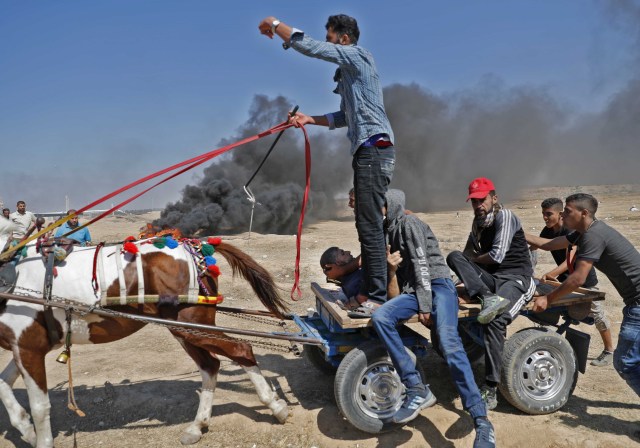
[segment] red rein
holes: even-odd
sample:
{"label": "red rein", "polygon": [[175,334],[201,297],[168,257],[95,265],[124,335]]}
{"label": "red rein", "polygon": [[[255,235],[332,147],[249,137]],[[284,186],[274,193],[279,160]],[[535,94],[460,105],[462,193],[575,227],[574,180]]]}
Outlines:
{"label": "red rein", "polygon": [[[75,214],[66,216],[51,224],[28,239],[24,240],[10,250],[11,252],[18,250],[32,240],[57,227],[74,217],[95,206],[119,194],[148,181],[180,168],[180,170],[160,180],[148,188],[118,204],[79,227],[81,229],[99,220],[158,186],[177,176],[202,164],[230,150],[240,146],[284,130],[292,126],[285,121],[263,132],[192,158],[146,176],[114,191],[79,209]],[[299,285],[300,272],[299,268],[300,258],[300,249],[302,229],[310,187],[310,173],[311,169],[310,150],[310,144],[305,127],[300,127],[304,135],[305,143],[305,156],[306,182],[297,232],[296,245],[295,279],[291,294],[292,300],[299,300],[302,295]],[[293,297],[295,292],[297,297]]]}

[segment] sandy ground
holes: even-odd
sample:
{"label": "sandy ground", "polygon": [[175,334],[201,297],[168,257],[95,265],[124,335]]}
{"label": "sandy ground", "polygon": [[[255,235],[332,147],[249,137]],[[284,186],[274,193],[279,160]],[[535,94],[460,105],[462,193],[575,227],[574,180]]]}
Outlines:
{"label": "sandy ground", "polygon": [[[194,364],[164,328],[149,326],[129,338],[104,346],[73,346],[73,367],[76,398],[87,416],[80,419],[66,408],[67,368],[55,362],[54,352],[47,357],[52,412],[52,423],[56,447],[177,447],[181,430],[193,419],[197,408],[196,390],[200,387],[199,375]],[[432,351],[421,360],[439,403],[402,429],[375,437],[358,431],[339,415],[333,396],[333,378],[320,373],[303,358],[257,347],[256,354],[264,374],[290,406],[291,416],[286,424],[280,425],[260,402],[243,370],[229,361],[224,360],[215,397],[211,426],[197,446],[216,447],[470,447],[474,437],[472,422],[463,410],[443,361]],[[620,378],[611,366],[597,368],[588,366],[586,374],[580,375],[574,394],[563,409],[550,415],[532,416],[521,413],[503,400],[489,415],[496,428],[498,447],[623,447],[640,446],[640,441],[633,434],[640,429],[640,400]],[[306,228],[303,236],[301,270],[304,298],[290,306],[300,314],[315,303],[309,287],[310,282],[323,280],[318,264],[320,253],[331,244],[358,252],[356,232],[349,212],[345,210],[344,219],[317,223]],[[287,297],[291,287],[295,249],[295,236],[259,235],[254,233],[249,241],[246,234],[224,238],[251,255],[271,271]],[[640,248],[640,213],[628,211],[632,204],[640,203],[640,186],[602,186],[581,189],[596,195],[602,201],[598,216],[619,230]],[[434,230],[445,253],[464,246],[473,214],[462,202],[460,211],[419,214]],[[526,192],[521,200],[505,204],[519,215],[527,231],[539,232],[542,226],[539,203],[546,196],[563,196],[579,190],[565,187],[541,189]],[[92,227],[94,241],[116,241],[134,233],[154,216],[108,218]],[[225,305],[249,308],[261,307],[241,279],[232,280],[224,264],[220,290],[226,297]],[[613,323],[614,338],[618,334],[621,318],[622,301],[607,280],[600,276],[601,287],[607,294],[606,311]],[[0,412],[1,446],[26,446],[9,423],[6,411]],[[580,329],[592,336],[590,359],[602,351],[602,342],[594,327],[581,324]],[[254,328],[254,323],[223,317],[218,324],[247,328]],[[540,255],[538,273],[546,272],[554,262],[547,253]],[[24,385],[19,379],[15,388],[19,401],[28,406]],[[510,328],[510,333],[533,324],[521,317]],[[0,362],[6,363],[10,354],[2,352]]]}

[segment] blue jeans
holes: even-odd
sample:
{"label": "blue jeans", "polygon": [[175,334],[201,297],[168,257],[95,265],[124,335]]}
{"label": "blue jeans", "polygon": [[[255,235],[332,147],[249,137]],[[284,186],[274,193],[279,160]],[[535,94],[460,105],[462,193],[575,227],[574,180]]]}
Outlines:
{"label": "blue jeans", "polygon": [[[458,333],[458,297],[453,283],[449,278],[433,279],[431,283],[433,299],[432,319],[439,337],[441,349],[457,389],[461,397],[463,406],[474,418],[487,415],[486,406],[482,400],[472,372],[471,366]],[[373,325],[379,337],[385,344],[396,370],[405,386],[409,388],[423,383],[410,356],[406,352],[397,329],[398,322],[407,320],[418,313],[418,302],[416,296],[412,294],[402,294],[385,303],[374,312],[372,317]]]}
{"label": "blue jeans", "polygon": [[356,226],[361,246],[361,258],[364,281],[360,292],[366,295],[372,300],[382,303],[386,301],[387,278],[386,245],[384,234],[382,209],[386,203],[385,195],[392,178],[395,165],[395,147],[378,148],[374,146],[361,146],[354,155],[352,165],[354,172],[354,185]]}
{"label": "blue jeans", "polygon": [[620,330],[617,347],[614,352],[613,361],[614,367],[619,374],[635,392],[640,397],[640,305],[634,305],[623,307],[623,318]]}

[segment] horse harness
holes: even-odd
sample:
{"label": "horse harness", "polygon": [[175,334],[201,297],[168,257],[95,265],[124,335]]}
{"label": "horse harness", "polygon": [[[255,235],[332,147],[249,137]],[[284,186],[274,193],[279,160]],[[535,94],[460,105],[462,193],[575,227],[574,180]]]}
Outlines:
{"label": "horse harness", "polygon": [[[55,264],[56,261],[63,261],[73,250],[73,246],[78,243],[74,240],[65,238],[57,238],[52,241],[47,240],[39,241],[36,246],[36,250],[41,253],[46,268],[43,289],[43,297],[46,302],[51,302],[52,298],[52,294],[53,280],[57,275]],[[53,346],[60,342],[62,338],[57,328],[56,323],[51,306],[44,305],[44,317],[49,343]]]}

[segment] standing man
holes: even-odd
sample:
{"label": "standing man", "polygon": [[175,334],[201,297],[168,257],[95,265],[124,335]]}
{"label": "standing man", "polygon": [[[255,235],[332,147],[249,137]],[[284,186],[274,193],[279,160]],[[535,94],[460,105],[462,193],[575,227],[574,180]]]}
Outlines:
{"label": "standing man", "polygon": [[513,321],[523,306],[530,301],[535,291],[535,287],[529,249],[520,221],[511,211],[502,207],[499,203],[493,182],[486,178],[477,178],[470,183],[467,201],[471,200],[475,218],[464,252],[454,251],[447,256],[447,263],[463,283],[470,297],[481,301],[482,307],[477,319],[483,327],[485,350],[486,379],[481,392],[488,409],[494,409],[497,405],[497,386],[500,380],[502,357],[507,326]]}
{"label": "standing man", "polygon": [[389,295],[391,299],[374,311],[372,318],[373,325],[379,337],[385,345],[396,370],[406,388],[406,397],[401,407],[391,420],[396,423],[406,423],[417,417],[420,411],[435,404],[436,399],[428,386],[424,385],[412,359],[407,353],[396,326],[417,314],[421,323],[437,332],[442,352],[465,409],[473,418],[476,431],[475,448],[495,447],[495,436],[493,427],[487,418],[487,410],[474,379],[470,363],[457,331],[458,319],[458,300],[449,270],[439,248],[438,242],[430,227],[414,215],[405,214],[404,203],[405,197],[403,191],[391,189],[386,195],[385,218],[385,228],[388,239],[390,257],[395,257],[395,262],[390,262]]}
{"label": "standing man", "polygon": [[[539,236],[547,241],[551,240],[557,237],[568,235],[571,231],[564,226],[562,215],[563,203],[560,198],[547,198],[541,204],[542,214],[545,225]],[[597,329],[603,341],[604,349],[598,357],[592,360],[590,364],[594,366],[605,366],[610,364],[613,357],[614,348],[610,329],[611,325],[605,314],[602,301],[592,301],[591,309],[589,316],[593,318]],[[569,274],[569,266],[566,258],[575,261],[576,246],[570,246],[566,249],[561,249],[550,251],[558,267],[542,275],[543,280],[565,281]],[[595,270],[592,266],[583,285],[584,288],[596,288],[598,280]],[[524,234],[528,241],[530,236]]]}
{"label": "standing man", "polygon": [[10,220],[17,226],[13,233],[13,240],[20,240],[24,238],[27,234],[29,230],[32,226],[36,224],[36,218],[34,214],[26,210],[26,203],[23,201],[18,201],[16,206],[17,208],[16,212],[10,214]]}
{"label": "standing man", "polygon": [[575,232],[548,241],[532,235],[527,235],[527,239],[533,244],[544,250],[557,250],[574,245],[578,246],[575,258],[575,266],[573,272],[563,281],[561,285],[546,296],[536,297],[534,304],[534,311],[539,312],[544,310],[558,298],[571,292],[584,284],[593,266],[606,275],[624,301],[623,318],[617,345],[613,357],[613,364],[618,373],[640,397],[640,253],[628,240],[617,231],[595,217],[598,206],[597,200],[590,194],[579,193],[566,197],[563,215],[564,225]]}
{"label": "standing man", "polygon": [[341,96],[340,111],[312,117],[299,112],[289,120],[297,126],[312,124],[329,127],[329,129],[348,127],[347,135],[351,143],[350,150],[353,160],[356,225],[361,246],[362,265],[364,282],[358,300],[362,305],[356,310],[364,317],[369,317],[373,309],[386,301],[387,271],[382,209],[385,203],[385,194],[391,181],[395,164],[394,136],[384,108],[382,90],[372,53],[357,45],[360,32],[355,18],[344,15],[329,16],[326,26],[326,41],[319,41],[273,17],[264,18],[259,25],[260,32],[270,38],[276,35],[283,39],[285,48],[290,47],[307,56],[324,60],[338,65],[334,78],[337,86],[334,92]]}
{"label": "standing man", "polygon": [[[55,238],[61,238],[64,234],[68,238],[78,242],[82,246],[86,246],[91,244],[91,238],[90,233],[87,227],[77,230],[79,226],[79,216],[74,216],[58,228],[55,234]],[[71,209],[67,211],[67,216],[77,213],[76,209]]]}

